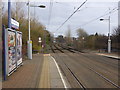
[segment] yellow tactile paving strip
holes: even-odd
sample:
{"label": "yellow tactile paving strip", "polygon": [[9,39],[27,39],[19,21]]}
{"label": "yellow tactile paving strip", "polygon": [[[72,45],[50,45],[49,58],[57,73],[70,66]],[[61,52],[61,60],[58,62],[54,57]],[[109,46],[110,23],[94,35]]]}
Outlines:
{"label": "yellow tactile paving strip", "polygon": [[49,70],[49,66],[48,57],[51,55],[47,54],[44,54],[44,60],[43,64],[42,71],[40,79],[39,87],[37,88],[50,88],[50,81]]}

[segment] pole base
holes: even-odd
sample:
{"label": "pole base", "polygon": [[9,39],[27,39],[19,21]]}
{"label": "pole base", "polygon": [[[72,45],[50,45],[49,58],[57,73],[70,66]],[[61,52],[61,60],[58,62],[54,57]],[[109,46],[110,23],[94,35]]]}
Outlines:
{"label": "pole base", "polygon": [[108,53],[111,53],[111,40],[109,38],[108,43]]}
{"label": "pole base", "polygon": [[28,59],[30,59],[31,61],[32,57],[32,42],[33,41],[29,40],[27,42],[28,45],[27,46],[28,55]]}

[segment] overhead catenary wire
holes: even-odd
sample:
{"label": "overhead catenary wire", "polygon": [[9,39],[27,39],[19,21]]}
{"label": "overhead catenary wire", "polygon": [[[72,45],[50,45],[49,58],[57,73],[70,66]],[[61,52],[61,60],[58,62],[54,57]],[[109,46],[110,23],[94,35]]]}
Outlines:
{"label": "overhead catenary wire", "polygon": [[76,28],[73,29],[75,29],[85,26],[99,19],[100,19],[100,18],[113,13],[117,11],[119,9],[116,9],[116,7],[107,13],[105,13],[105,14],[98,17],[87,22],[81,25]]}
{"label": "overhead catenary wire", "polygon": [[87,1],[88,0],[85,1],[73,12],[62,24],[57,28],[55,32],[59,30],[71,17],[84,5]]}

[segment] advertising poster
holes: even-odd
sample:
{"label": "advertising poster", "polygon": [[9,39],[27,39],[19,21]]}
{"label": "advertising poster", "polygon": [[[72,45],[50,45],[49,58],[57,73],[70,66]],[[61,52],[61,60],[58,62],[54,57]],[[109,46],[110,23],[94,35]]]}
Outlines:
{"label": "advertising poster", "polygon": [[16,37],[17,41],[15,42],[17,42],[16,46],[17,44],[16,48],[17,47],[16,51],[17,55],[17,66],[19,66],[22,62],[22,33],[18,32],[17,32],[16,36],[17,35]]}
{"label": "advertising poster", "polygon": [[9,31],[8,29],[8,73],[12,72],[16,67],[16,36],[14,31]]}

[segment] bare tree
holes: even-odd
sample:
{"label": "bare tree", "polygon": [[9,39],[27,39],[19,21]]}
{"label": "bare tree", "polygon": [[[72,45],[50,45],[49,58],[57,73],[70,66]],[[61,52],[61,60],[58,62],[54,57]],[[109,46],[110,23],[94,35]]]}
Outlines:
{"label": "bare tree", "polygon": [[68,28],[68,29],[66,33],[66,39],[67,45],[71,45],[71,30],[69,25]]}
{"label": "bare tree", "polygon": [[25,16],[25,7],[24,9],[25,3],[23,2],[13,2],[12,5],[13,3],[12,8],[12,18],[14,18],[18,21],[19,21],[24,18],[25,18],[26,14]]}
{"label": "bare tree", "polygon": [[119,27],[114,29],[113,34],[115,36],[120,36],[120,25]]}
{"label": "bare tree", "polygon": [[113,49],[117,49],[119,52],[120,48],[120,25],[119,27],[114,29],[113,31],[112,38],[112,47]]}

